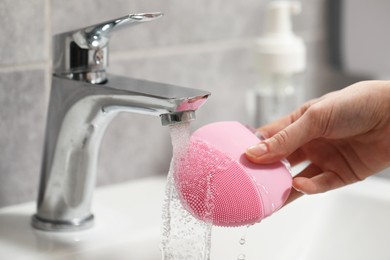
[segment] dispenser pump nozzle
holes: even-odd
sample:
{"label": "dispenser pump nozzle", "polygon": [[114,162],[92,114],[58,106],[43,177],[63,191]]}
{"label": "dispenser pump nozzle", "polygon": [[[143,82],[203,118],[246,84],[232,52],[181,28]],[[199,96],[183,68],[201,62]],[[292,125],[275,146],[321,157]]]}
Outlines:
{"label": "dispenser pump nozzle", "polygon": [[265,24],[266,26],[263,34],[256,42],[255,46],[259,64],[260,71],[266,71],[274,73],[293,73],[302,72],[306,66],[306,49],[302,38],[295,34],[292,28],[292,15],[300,14],[301,8],[301,2],[288,0],[280,0],[270,2],[267,8],[267,11]]}
{"label": "dispenser pump nozzle", "polygon": [[291,16],[301,13],[301,6],[300,2],[296,1],[274,1],[269,4],[267,12],[266,29],[266,33],[273,34],[283,34],[287,33],[288,34],[292,33],[292,25]]}

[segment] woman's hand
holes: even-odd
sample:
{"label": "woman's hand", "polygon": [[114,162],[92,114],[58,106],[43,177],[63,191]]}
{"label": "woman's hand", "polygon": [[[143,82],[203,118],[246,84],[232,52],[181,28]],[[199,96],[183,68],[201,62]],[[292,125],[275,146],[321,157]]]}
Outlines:
{"label": "woman's hand", "polygon": [[286,157],[293,166],[304,161],[310,161],[309,165],[293,179],[293,186],[296,190],[291,193],[287,202],[294,200],[303,193],[312,194],[324,192],[362,180],[390,166],[390,81],[364,81],[350,86],[342,90],[330,93],[320,98],[308,102],[293,113],[277,121],[258,129],[259,133],[267,139],[254,146],[250,147],[246,152],[247,158],[252,162],[262,164],[271,163]]}

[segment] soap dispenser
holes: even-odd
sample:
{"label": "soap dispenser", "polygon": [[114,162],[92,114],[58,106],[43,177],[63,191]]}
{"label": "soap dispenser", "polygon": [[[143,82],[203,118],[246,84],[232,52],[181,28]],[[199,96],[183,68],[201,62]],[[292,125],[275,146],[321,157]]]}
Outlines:
{"label": "soap dispenser", "polygon": [[306,49],[303,40],[294,33],[292,29],[292,16],[301,12],[301,4],[297,1],[273,1],[267,6],[267,10],[264,34],[256,40],[254,49],[256,65],[259,76],[259,84],[248,92],[248,100],[247,102],[252,124],[259,126],[266,124],[292,112],[297,107],[305,100],[304,79],[304,73],[306,66]]}

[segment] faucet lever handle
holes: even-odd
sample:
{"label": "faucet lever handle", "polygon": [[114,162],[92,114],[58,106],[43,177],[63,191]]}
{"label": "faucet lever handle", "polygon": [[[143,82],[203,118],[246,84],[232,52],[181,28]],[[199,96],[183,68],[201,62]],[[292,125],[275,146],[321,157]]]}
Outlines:
{"label": "faucet lever handle", "polygon": [[154,20],[161,17],[163,14],[159,12],[147,13],[131,14],[94,25],[79,29],[58,34],[53,37],[53,66],[54,74],[58,76],[65,77],[77,80],[87,81],[91,83],[104,83],[106,79],[105,71],[108,65],[108,46],[111,34],[116,30],[124,27]]}
{"label": "faucet lever handle", "polygon": [[89,49],[94,49],[101,48],[105,47],[108,43],[112,32],[116,30],[130,25],[134,25],[139,23],[152,21],[156,19],[161,17],[163,14],[159,12],[155,12],[153,13],[130,14],[116,19],[114,19],[90,26],[71,32],[72,35],[79,45]]}

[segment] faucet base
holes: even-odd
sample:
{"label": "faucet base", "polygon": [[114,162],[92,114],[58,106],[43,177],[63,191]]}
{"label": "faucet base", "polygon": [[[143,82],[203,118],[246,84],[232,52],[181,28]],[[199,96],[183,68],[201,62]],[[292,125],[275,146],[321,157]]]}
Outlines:
{"label": "faucet base", "polygon": [[32,216],[31,225],[35,228],[40,230],[49,231],[76,231],[80,230],[87,229],[93,226],[94,221],[94,217],[93,214],[90,215],[86,218],[81,220],[77,219],[69,221],[53,220],[49,220],[40,218],[40,217],[36,215],[36,214]]}

